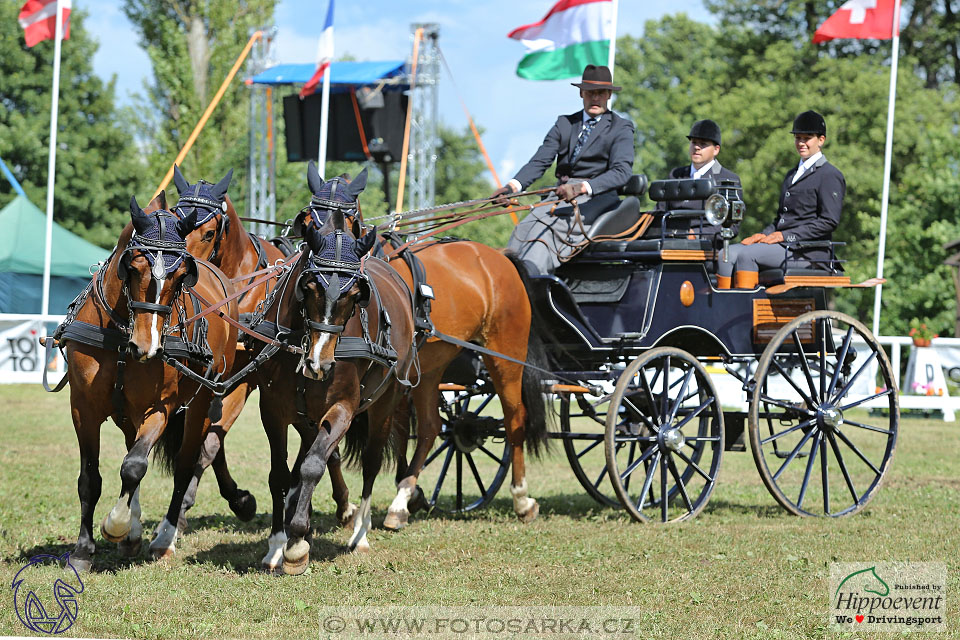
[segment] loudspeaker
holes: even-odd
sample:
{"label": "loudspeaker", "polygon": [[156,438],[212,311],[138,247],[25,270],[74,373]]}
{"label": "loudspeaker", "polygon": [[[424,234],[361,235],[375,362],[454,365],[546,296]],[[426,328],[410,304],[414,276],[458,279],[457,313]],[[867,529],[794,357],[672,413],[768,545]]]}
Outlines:
{"label": "loudspeaker", "polygon": [[[408,98],[401,91],[382,91],[382,100],[366,98],[365,103],[369,108],[359,108],[360,116],[369,151],[376,161],[383,163],[399,161],[401,153]],[[289,162],[317,160],[322,99],[321,93],[315,93],[302,100],[295,94],[284,97],[283,102],[287,158]],[[362,162],[366,160],[352,100],[350,93],[337,93],[330,96],[330,106],[327,148],[327,160]]]}

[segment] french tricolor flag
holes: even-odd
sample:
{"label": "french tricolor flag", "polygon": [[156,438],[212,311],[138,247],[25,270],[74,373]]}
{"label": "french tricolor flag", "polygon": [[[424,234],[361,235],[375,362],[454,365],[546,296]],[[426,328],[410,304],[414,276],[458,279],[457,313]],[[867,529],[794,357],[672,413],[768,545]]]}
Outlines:
{"label": "french tricolor flag", "polygon": [[[28,0],[22,7],[18,16],[18,22],[25,32],[25,39],[27,47],[31,47],[44,40],[55,38],[56,26],[57,0]],[[71,0],[60,0],[64,40],[69,38],[69,17],[71,10]]]}
{"label": "french tricolor flag", "polygon": [[311,78],[304,86],[299,95],[304,98],[315,92],[332,60],[334,52],[334,33],[333,29],[334,7],[334,0],[330,0],[323,30],[319,39],[317,61],[317,69]]}

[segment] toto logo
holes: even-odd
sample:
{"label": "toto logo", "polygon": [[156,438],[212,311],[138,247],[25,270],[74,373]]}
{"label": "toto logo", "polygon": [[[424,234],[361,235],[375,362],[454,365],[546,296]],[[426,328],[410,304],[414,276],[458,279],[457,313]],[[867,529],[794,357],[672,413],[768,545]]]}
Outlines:
{"label": "toto logo", "polygon": [[[35,632],[51,635],[59,634],[70,628],[76,619],[78,612],[77,595],[83,592],[84,586],[78,573],[69,561],[69,552],[59,557],[45,554],[32,557],[27,565],[20,569],[14,578],[11,587],[14,592],[14,602],[17,615],[21,622],[29,629]],[[63,573],[50,584],[52,578],[43,574],[38,568],[50,564],[63,565]]]}

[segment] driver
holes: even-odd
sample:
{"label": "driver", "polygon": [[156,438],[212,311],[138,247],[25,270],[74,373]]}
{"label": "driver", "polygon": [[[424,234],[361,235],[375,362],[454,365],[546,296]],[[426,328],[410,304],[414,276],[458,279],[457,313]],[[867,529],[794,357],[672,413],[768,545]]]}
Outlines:
{"label": "driver", "polygon": [[557,198],[570,202],[577,201],[583,225],[587,229],[601,214],[618,206],[619,200],[616,190],[625,185],[631,176],[634,157],[634,128],[632,123],[609,110],[607,105],[613,92],[622,88],[613,85],[611,72],[607,66],[586,65],[580,83],[570,83],[579,88],[584,109],[575,113],[559,117],[534,155],[505,186],[497,190],[492,197],[504,196],[521,191],[540,178],[556,160],[557,194],[546,198],[551,202],[535,209],[515,227],[507,248],[523,260],[531,273],[551,274],[560,265],[560,256],[571,255],[573,245],[583,241],[583,229],[575,222],[572,206],[563,206],[550,213]]}

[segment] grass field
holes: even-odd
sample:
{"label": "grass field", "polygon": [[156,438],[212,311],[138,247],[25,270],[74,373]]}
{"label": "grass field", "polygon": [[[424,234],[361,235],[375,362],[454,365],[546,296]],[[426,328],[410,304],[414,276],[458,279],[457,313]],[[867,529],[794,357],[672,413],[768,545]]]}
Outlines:
{"label": "grass field", "polygon": [[[91,637],[180,638],[320,638],[317,608],[329,605],[627,605],[643,608],[642,626],[632,638],[764,638],[877,637],[831,632],[827,618],[829,569],[832,562],[925,561],[947,563],[948,632],[919,636],[960,637],[957,608],[960,537],[960,425],[934,420],[903,418],[894,466],[877,498],[860,515],[836,520],[795,518],[782,511],[765,491],[749,453],[725,453],[719,485],[703,513],[693,521],[671,526],[639,525],[617,510],[600,507],[581,490],[557,445],[549,457],[528,465],[528,484],[541,505],[540,518],[528,526],[516,522],[506,486],[490,507],[459,518],[415,515],[407,529],[395,534],[378,527],[394,494],[391,471],[383,473],[375,491],[371,553],[360,556],[345,552],[348,532],[334,528],[328,481],[321,481],[314,504],[319,513],[308,574],[296,578],[265,575],[258,570],[269,529],[266,442],[255,406],[250,406],[227,439],[228,459],[239,484],[257,495],[259,515],[249,523],[238,522],[218,494],[212,474],[202,483],[188,531],[172,561],[124,560],[99,534],[95,573],[85,576],[78,619],[66,635]],[[42,553],[59,555],[73,549],[79,525],[77,445],[70,420],[68,394],[45,394],[39,386],[0,386],[0,572],[8,584],[30,557]],[[105,483],[95,519],[97,525],[117,499],[123,446],[120,432],[110,422],[103,428],[101,470]],[[169,499],[171,480],[151,468],[141,489],[145,533],[154,528]],[[9,586],[0,609],[0,635],[30,635],[15,615]],[[361,482],[353,471],[347,476],[355,502]]]}

